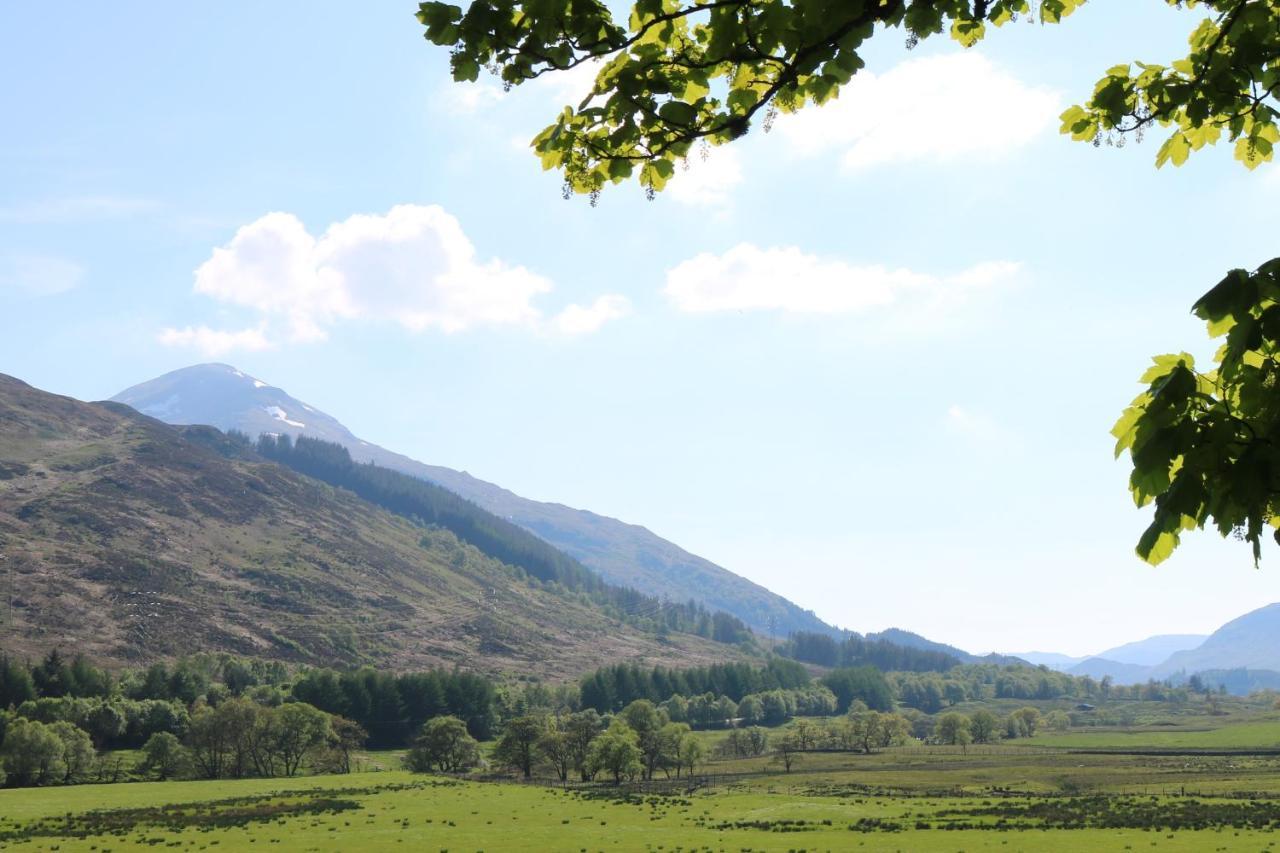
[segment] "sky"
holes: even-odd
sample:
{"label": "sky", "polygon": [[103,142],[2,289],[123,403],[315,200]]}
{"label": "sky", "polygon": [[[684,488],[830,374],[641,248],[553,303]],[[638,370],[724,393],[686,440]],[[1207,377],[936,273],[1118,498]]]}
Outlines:
{"label": "sky", "polygon": [[1256,570],[1245,545],[1198,533],[1158,569],[1132,555],[1147,516],[1134,507],[1109,432],[1152,354],[1214,349],[1188,307],[1229,269],[1271,257],[1280,168],[1242,169],[1225,146],[1197,154],[1181,169],[1153,167],[1159,137],[1118,149],[1073,143],[1058,133],[1057,114],[1084,99],[1103,70],[1120,61],[1180,58],[1195,15],[1151,1],[1090,4],[1061,26],[1009,25],[973,51],[933,39],[909,51],[896,30],[874,40],[864,70],[837,101],[696,157],[653,202],[634,184],[608,188],[597,206],[561,198],[559,177],[543,171],[526,144],[590,83],[579,73],[503,92],[492,80],[462,86],[448,80],[446,51],[424,42],[412,2],[116,3],[108,15],[72,15],[47,3],[0,6],[0,247],[0,370],[47,390],[93,401],[183,365],[228,362],[335,416],[361,437],[426,462],[464,470],[531,498],[560,502],[637,523],[854,631],[901,627],[972,650],[1090,652],[1157,633],[1204,632],[1280,597],[1280,562],[1269,552]]}

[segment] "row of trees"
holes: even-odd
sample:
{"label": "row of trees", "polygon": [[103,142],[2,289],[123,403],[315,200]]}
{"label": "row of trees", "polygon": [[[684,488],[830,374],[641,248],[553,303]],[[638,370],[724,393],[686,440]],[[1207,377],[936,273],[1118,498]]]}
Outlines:
{"label": "row of trees", "polygon": [[573,774],[588,781],[604,771],[617,783],[624,778],[653,778],[657,772],[680,775],[684,770],[691,774],[703,758],[701,742],[692,736],[689,724],[672,720],[664,709],[642,699],[631,703],[608,721],[591,709],[564,716],[518,718],[509,722],[495,747],[494,758],[498,763],[519,770],[527,779],[541,760],[563,782]]}
{"label": "row of trees", "polygon": [[1002,718],[987,710],[980,710],[968,716],[954,711],[943,714],[936,721],[934,740],[940,744],[965,746],[971,743],[988,744],[1001,740],[1033,737],[1042,727],[1055,731],[1064,731],[1071,726],[1070,716],[1062,710],[1054,710],[1043,716],[1037,708],[1023,707]]}
{"label": "row of trees", "polygon": [[88,781],[116,781],[128,774],[163,780],[176,777],[225,778],[295,776],[305,764],[320,772],[350,772],[352,752],[364,745],[365,733],[357,723],[325,713],[307,704],[292,702],[269,708],[244,698],[232,698],[215,707],[198,702],[181,734],[166,730],[154,732],[142,746],[140,760],[127,769],[121,758],[98,752],[87,730],[69,720],[43,721],[22,716],[0,716],[0,782],[12,786],[67,784]]}
{"label": "row of trees", "polygon": [[292,697],[322,710],[357,722],[368,732],[371,747],[402,747],[431,717],[454,716],[463,720],[471,736],[482,740],[491,738],[497,727],[497,691],[492,681],[478,674],[457,670],[436,670],[414,673],[395,674],[366,667],[358,670],[343,672],[325,669],[309,669],[300,674],[291,689]]}
{"label": "row of trees", "polygon": [[695,728],[711,728],[740,725],[778,725],[795,716],[827,716],[837,711],[837,698],[825,685],[812,685],[794,690],[774,690],[745,695],[739,703],[726,696],[715,697],[709,693],[688,698],[676,695],[661,703],[661,707],[673,722],[686,723]]}
{"label": "row of trees", "polygon": [[774,657],[762,667],[744,663],[716,664],[704,667],[677,669],[661,667],[646,668],[633,664],[619,664],[601,668],[581,679],[579,701],[582,708],[593,708],[600,713],[614,712],[641,698],[656,703],[674,696],[689,698],[710,693],[714,696],[725,696],[737,703],[749,694],[775,690],[791,690],[809,686],[812,678],[804,667],[794,662]]}
{"label": "row of trees", "polygon": [[78,654],[68,659],[56,648],[37,663],[25,663],[0,651],[0,708],[17,706],[37,698],[98,698],[118,697],[136,700],[178,701],[188,706],[202,697],[215,703],[222,696],[239,696],[247,690],[261,688],[267,692],[284,684],[290,676],[287,668],[278,661],[239,658],[229,655],[197,654],[180,659],[172,664],[156,663],[144,669],[130,669],[116,675],[91,663],[86,657]]}
{"label": "row of trees", "polygon": [[1161,680],[1126,686],[1114,684],[1110,676],[1098,680],[1088,676],[1074,676],[1042,667],[973,664],[957,666],[944,673],[889,672],[888,678],[893,693],[902,704],[929,713],[935,713],[947,707],[968,701],[985,701],[993,699],[1046,700],[1066,697],[1091,700],[1121,699],[1181,702],[1189,701],[1197,692],[1197,688],[1191,684],[1175,685]]}
{"label": "row of trees", "polygon": [[47,724],[68,723],[84,731],[98,749],[138,748],[154,734],[165,732],[180,738],[186,735],[189,725],[189,713],[187,707],[176,701],[123,699],[119,697],[85,699],[65,696],[58,698],[43,698],[25,701],[13,711],[17,717]]}
{"label": "row of trees", "polygon": [[[644,699],[634,701],[611,718],[603,717],[593,709],[566,714],[520,716],[507,721],[492,751],[493,762],[529,778],[541,770],[563,781],[575,777],[586,782],[603,775],[618,783],[625,779],[652,778],[659,772],[669,775],[692,774],[703,759],[703,748],[686,723],[671,721],[665,710]],[[416,772],[463,772],[481,763],[479,745],[470,735],[464,722],[451,715],[426,721],[405,757],[405,767]]]}

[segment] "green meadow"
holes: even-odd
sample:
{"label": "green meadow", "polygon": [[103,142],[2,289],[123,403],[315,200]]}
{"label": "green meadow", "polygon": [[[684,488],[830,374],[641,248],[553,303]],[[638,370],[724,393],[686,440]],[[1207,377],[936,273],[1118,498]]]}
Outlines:
{"label": "green meadow", "polygon": [[[1265,827],[1280,817],[1280,802],[1200,799],[1193,801],[1203,810],[1228,809],[1240,825],[1216,825],[1203,829],[1169,828],[1168,820],[1184,818],[1190,800],[1175,797],[1110,800],[1112,809],[1100,809],[1088,798],[1052,801],[1036,796],[993,797],[873,795],[823,784],[808,786],[798,778],[769,785],[736,785],[684,795],[613,795],[536,786],[415,777],[400,771],[308,779],[287,783],[256,780],[210,783],[154,783],[2,792],[1,843],[6,850],[101,851],[151,849],[214,850],[727,850],[882,850],[923,851],[1272,849],[1274,835]],[[1081,804],[1064,819],[1113,819],[1116,804],[1141,803],[1162,826],[1062,829],[1035,810],[1045,804]]]}
{"label": "green meadow", "polygon": [[[767,757],[711,761],[700,769],[696,784],[659,779],[650,786],[576,786],[420,775],[392,769],[286,779],[156,782],[0,790],[0,848],[7,851],[244,850],[319,851],[338,850],[781,851],[1164,851],[1275,850],[1280,817],[1280,756],[1270,755],[1280,724],[1271,712],[1209,728],[1199,716],[1171,726],[1040,735],[1015,745],[893,747],[866,755],[844,752],[804,752],[788,774]],[[368,753],[357,764],[363,768],[396,768],[400,753]],[[709,747],[724,733],[702,733]]]}

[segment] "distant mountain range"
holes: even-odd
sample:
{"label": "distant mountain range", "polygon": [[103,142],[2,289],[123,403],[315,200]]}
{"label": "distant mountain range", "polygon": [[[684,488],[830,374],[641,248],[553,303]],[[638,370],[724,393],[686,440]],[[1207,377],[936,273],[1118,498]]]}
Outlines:
{"label": "distant mountain range", "polygon": [[1194,648],[1176,652],[1152,668],[1151,677],[1166,678],[1182,672],[1189,674],[1207,670],[1251,669],[1280,671],[1280,603],[1275,603],[1248,613],[1225,624]]}
{"label": "distant mountain range", "polygon": [[[34,658],[54,648],[85,653],[103,664],[135,664],[197,652],[224,652],[325,665],[374,663],[399,669],[462,665],[487,673],[567,679],[600,665],[621,661],[679,666],[745,658],[745,650],[688,633],[639,627],[644,620],[612,603],[605,607],[595,589],[539,581],[540,566],[599,579],[535,537],[443,491],[485,535],[466,540],[444,528],[433,528],[262,457],[249,446],[207,426],[172,427],[116,403],[86,403],[41,391],[0,373],[0,575],[6,594],[0,601],[0,650]],[[494,542],[516,556],[495,558],[483,549]],[[281,419],[319,414],[290,409]]]}
{"label": "distant mountain range", "polygon": [[1144,640],[1129,643],[1099,652],[1095,657],[1130,665],[1145,666],[1154,666],[1166,660],[1173,654],[1199,647],[1209,636],[1202,634],[1170,634],[1153,636]]}
{"label": "distant mountain range", "polygon": [[1102,651],[1098,655],[1082,658],[1043,652],[1018,653],[1016,657],[1074,675],[1098,678],[1109,677],[1117,684],[1143,683],[1151,679],[1181,681],[1199,673],[1211,686],[1220,682],[1235,690],[1244,690],[1280,682],[1280,602],[1257,609],[1225,624],[1210,635],[1192,634],[1160,635]]}
{"label": "distant mountain range", "polygon": [[170,424],[203,424],[256,436],[265,433],[317,438],[346,446],[354,458],[429,480],[524,528],[585,564],[608,582],[681,602],[691,600],[740,618],[759,634],[783,637],[795,631],[841,633],[808,611],[763,587],[684,550],[643,527],[567,506],[527,499],[461,471],[423,463],[358,438],[335,418],[291,396],[285,391],[226,364],[202,364],[171,372],[120,392],[111,399]]}

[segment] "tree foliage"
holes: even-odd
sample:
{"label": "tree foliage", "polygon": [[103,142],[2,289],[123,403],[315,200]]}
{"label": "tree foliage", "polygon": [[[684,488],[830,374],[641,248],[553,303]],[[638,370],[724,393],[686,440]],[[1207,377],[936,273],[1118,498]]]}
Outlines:
{"label": "tree foliage", "polygon": [[479,763],[479,751],[477,742],[469,734],[465,723],[456,717],[444,716],[434,718],[426,722],[404,759],[405,767],[414,772],[462,772],[470,769]]}
{"label": "tree foliage", "polygon": [[[568,192],[598,193],[605,185],[637,177],[649,193],[661,189],[696,143],[720,145],[741,137],[758,121],[767,131],[777,113],[830,102],[864,65],[863,48],[877,33],[897,29],[910,45],[942,32],[968,48],[982,39],[990,29],[1027,16],[1055,24],[1082,6],[1086,0],[857,0],[836,4],[821,0],[634,0],[624,20],[601,0],[473,0],[466,8],[435,0],[421,4],[418,15],[428,41],[450,47],[453,78],[473,82],[485,68],[509,86],[589,63],[596,72],[591,92],[576,106],[569,106],[531,142],[544,168],[562,171]],[[1157,153],[1157,163],[1181,163],[1193,151],[1224,136],[1236,142],[1236,155],[1251,167],[1270,158],[1278,137],[1274,96],[1280,88],[1277,0],[1165,0],[1171,6],[1208,12],[1190,33],[1188,54],[1165,65],[1139,62],[1108,68],[1087,101],[1063,113],[1063,133],[1096,143],[1159,126],[1171,131]]]}
{"label": "tree foliage", "polygon": [[747,663],[729,663],[682,669],[659,667],[646,669],[633,664],[619,664],[601,668],[583,678],[581,682],[581,704],[603,713],[617,711],[639,698],[653,702],[665,701],[674,695],[689,698],[710,693],[713,697],[726,696],[736,702],[751,694],[780,689],[789,690],[808,686],[811,678],[804,667],[792,661],[775,658],[762,667],[754,667]]}
{"label": "tree foliage", "polygon": [[1178,544],[1182,532],[1212,524],[1223,536],[1234,534],[1250,543],[1255,560],[1260,559],[1262,538],[1268,527],[1280,543],[1280,394],[1277,390],[1280,363],[1280,259],[1274,259],[1252,273],[1235,269],[1196,303],[1192,311],[1207,323],[1210,336],[1224,338],[1212,369],[1200,372],[1191,354],[1159,355],[1141,379],[1148,385],[1123,414],[1114,429],[1117,455],[1129,450],[1132,461],[1131,489],[1138,506],[1154,505],[1153,519],[1136,546],[1140,556],[1155,565],[1169,556]]}

